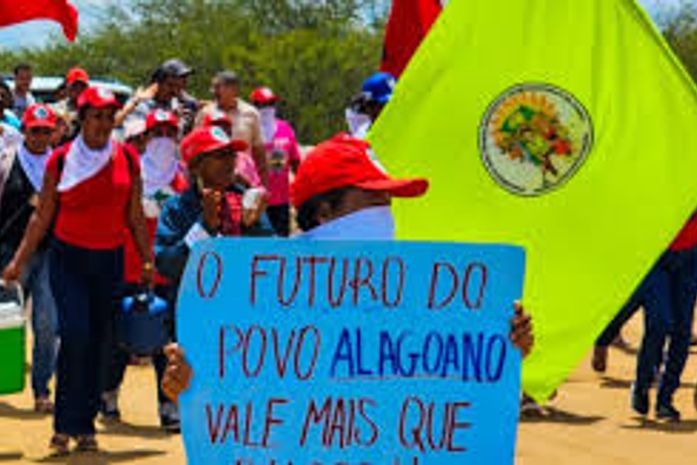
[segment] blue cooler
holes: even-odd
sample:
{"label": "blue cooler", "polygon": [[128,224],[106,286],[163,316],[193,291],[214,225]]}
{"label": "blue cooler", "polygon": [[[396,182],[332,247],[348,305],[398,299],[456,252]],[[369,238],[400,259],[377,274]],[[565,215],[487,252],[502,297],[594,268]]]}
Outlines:
{"label": "blue cooler", "polygon": [[171,341],[170,331],[171,323],[171,314],[168,303],[164,300],[158,297],[152,292],[148,291],[124,298],[122,302],[121,311],[117,314],[116,323],[116,333],[117,343],[131,354],[140,355],[152,355],[159,351]]}

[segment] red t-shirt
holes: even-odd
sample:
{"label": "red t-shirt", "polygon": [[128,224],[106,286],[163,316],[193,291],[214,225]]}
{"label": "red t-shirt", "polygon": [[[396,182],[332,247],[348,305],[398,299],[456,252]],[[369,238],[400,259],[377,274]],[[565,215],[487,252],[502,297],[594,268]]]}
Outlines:
{"label": "red t-shirt", "polygon": [[692,249],[697,246],[697,213],[696,211],[681,231],[670,247],[670,251],[679,251]]}
{"label": "red t-shirt", "polygon": [[[131,172],[138,174],[140,167],[140,161],[136,152],[115,141],[115,148],[112,160],[93,177],[82,182],[65,192],[59,192],[59,201],[54,233],[58,239],[72,245],[89,249],[108,250],[120,247],[124,244],[127,224],[127,208],[132,185]],[[65,164],[65,158],[69,152],[70,143],[56,149],[47,163],[47,169],[59,183]]]}

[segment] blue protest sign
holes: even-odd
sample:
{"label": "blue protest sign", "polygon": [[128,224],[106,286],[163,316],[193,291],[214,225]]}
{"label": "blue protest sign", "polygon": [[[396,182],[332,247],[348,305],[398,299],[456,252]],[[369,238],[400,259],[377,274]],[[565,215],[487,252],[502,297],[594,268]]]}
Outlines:
{"label": "blue protest sign", "polygon": [[195,373],[191,387],[180,400],[184,441],[189,465],[296,465],[381,464],[398,465],[513,464],[519,400],[520,354],[508,341],[514,301],[521,298],[525,253],[517,247],[429,243],[242,240],[220,239],[199,244],[192,252],[182,283],[177,312],[177,336]]}

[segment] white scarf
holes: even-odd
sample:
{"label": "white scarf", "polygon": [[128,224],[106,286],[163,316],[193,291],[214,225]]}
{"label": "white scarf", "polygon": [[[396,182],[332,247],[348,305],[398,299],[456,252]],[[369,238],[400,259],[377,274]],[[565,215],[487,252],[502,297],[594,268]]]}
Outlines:
{"label": "white scarf", "polygon": [[277,128],[276,113],[276,109],[272,107],[267,107],[259,110],[263,142],[267,144],[273,141]]}
{"label": "white scarf", "polygon": [[394,218],[391,211],[391,207],[386,206],[384,207],[374,207],[361,210],[356,212],[336,219],[319,226],[298,236],[299,239],[318,240],[395,240],[395,225]]}
{"label": "white scarf", "polygon": [[364,139],[372,125],[372,121],[368,115],[357,112],[350,108],[347,108],[345,114],[350,133],[355,138],[360,139]]}
{"label": "white scarf", "polygon": [[98,150],[89,149],[85,144],[81,134],[72,144],[66,156],[60,182],[58,186],[58,192],[66,192],[84,181],[91,178],[107,165],[112,158],[114,145],[111,139],[104,147]]}
{"label": "white scarf", "polygon": [[25,144],[22,144],[19,148],[17,155],[21,166],[25,174],[33,186],[35,191],[38,192],[42,189],[46,165],[46,163],[50,155],[50,151],[48,148],[43,154],[39,155],[33,154],[27,150]]}
{"label": "white scarf", "polygon": [[174,178],[179,168],[179,162],[177,156],[177,147],[176,142],[171,138],[163,137],[159,137],[150,141],[141,159],[143,183],[143,192],[146,197],[151,197],[164,188],[169,186]]}

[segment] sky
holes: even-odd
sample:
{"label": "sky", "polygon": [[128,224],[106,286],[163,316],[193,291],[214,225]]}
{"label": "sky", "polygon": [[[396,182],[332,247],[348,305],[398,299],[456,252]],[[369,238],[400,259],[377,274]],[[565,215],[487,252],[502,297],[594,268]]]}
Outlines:
{"label": "sky", "polygon": [[[33,21],[22,25],[0,28],[0,50],[5,49],[14,50],[24,47],[40,46],[52,40],[64,40],[61,35],[61,30],[59,25],[46,21]],[[129,0],[72,0],[73,4],[77,7],[80,13],[80,26],[83,31],[99,23],[105,5],[116,3],[127,3]],[[653,17],[657,17],[658,13],[675,7],[685,0],[638,0],[646,8]],[[693,1],[697,4],[697,0],[688,0]]]}

